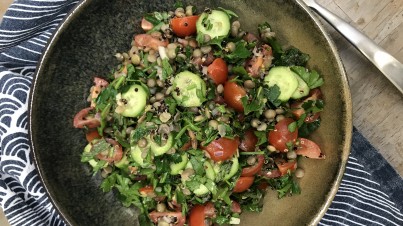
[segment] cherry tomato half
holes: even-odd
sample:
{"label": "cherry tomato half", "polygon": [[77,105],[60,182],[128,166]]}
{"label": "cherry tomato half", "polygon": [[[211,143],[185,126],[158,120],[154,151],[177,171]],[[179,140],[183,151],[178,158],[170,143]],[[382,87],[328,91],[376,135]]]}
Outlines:
{"label": "cherry tomato half", "polygon": [[91,130],[86,133],[86,138],[88,142],[90,142],[94,140],[94,139],[98,139],[101,138],[101,137],[96,129],[95,130]]}
{"label": "cherry tomato half", "polygon": [[233,156],[237,149],[239,144],[239,139],[231,139],[223,137],[213,141],[206,146],[202,147],[209,155],[211,159],[217,162],[220,161],[224,161],[231,158]]}
{"label": "cherry tomato half", "polygon": [[100,120],[97,118],[93,116],[89,116],[90,111],[94,109],[93,107],[89,107],[83,109],[76,114],[73,121],[73,126],[76,128],[82,128],[86,127],[91,129],[94,128],[98,127],[100,124]]}
{"label": "cherry tomato half", "polygon": [[289,142],[295,142],[298,136],[298,131],[296,128],[294,132],[289,132],[288,125],[294,122],[294,120],[290,118],[284,118],[284,119],[278,122],[275,126],[274,130],[270,131],[268,135],[268,139],[269,143],[275,147],[275,148],[281,152],[285,152],[288,151],[286,144]]}
{"label": "cherry tomato half", "polygon": [[202,205],[195,205],[191,210],[189,216],[189,226],[205,226],[204,221],[205,221],[204,206]]}
{"label": "cherry tomato half", "polygon": [[254,181],[254,177],[240,177],[237,181],[233,190],[234,193],[240,193],[245,191],[252,185]]}
{"label": "cherry tomato half", "polygon": [[321,151],[320,147],[314,142],[308,139],[304,138],[299,138],[299,145],[297,148],[296,153],[297,155],[301,155],[309,158],[318,159],[324,159],[325,157],[325,156]]}
{"label": "cherry tomato half", "polygon": [[149,215],[150,219],[156,224],[158,223],[159,219],[164,217],[168,218],[172,218],[172,220],[176,219],[176,223],[172,225],[177,226],[182,226],[184,225],[186,221],[186,217],[182,215],[182,213],[181,211],[175,212],[168,212],[170,211],[162,212],[152,211]]}
{"label": "cherry tomato half", "polygon": [[209,77],[213,80],[216,85],[220,84],[224,84],[226,82],[228,75],[228,68],[226,62],[221,58],[216,58],[207,68],[207,73]]}
{"label": "cherry tomato half", "polygon": [[113,153],[110,157],[108,152],[105,156],[102,152],[98,154],[97,153],[97,158],[101,160],[107,161],[108,163],[117,162],[121,160],[123,156],[122,146],[116,141],[112,139],[108,138],[105,138],[105,140],[109,143],[113,145],[114,149]]}
{"label": "cherry tomato half", "polygon": [[264,163],[264,156],[262,155],[257,155],[257,163],[255,165],[243,168],[242,171],[241,176],[253,176],[259,172],[260,172]]}
{"label": "cherry tomato half", "polygon": [[292,162],[288,162],[283,159],[275,159],[275,163],[278,168],[280,172],[281,176],[287,174],[288,170],[292,171],[296,169],[297,167],[297,163],[296,161]]}
{"label": "cherry tomato half", "polygon": [[227,105],[231,107],[237,111],[238,112],[243,112],[244,108],[241,99],[242,97],[246,96],[246,92],[244,88],[240,86],[235,82],[227,81],[224,86],[224,98]]}
{"label": "cherry tomato half", "polygon": [[[319,88],[317,88],[312,90],[311,90],[308,97],[302,101],[298,101],[291,104],[292,113],[295,117],[296,119],[300,119],[300,118],[305,112],[305,111],[302,106],[304,103],[310,100],[316,100],[321,98],[322,96],[322,94]],[[320,116],[320,112],[317,112],[313,114],[311,113],[308,114],[305,119],[304,122],[310,123],[316,121]]]}
{"label": "cherry tomato half", "polygon": [[195,15],[195,16],[182,17],[172,18],[170,24],[173,31],[178,37],[184,37],[192,35],[196,33],[196,23],[199,17],[199,15]]}
{"label": "cherry tomato half", "polygon": [[251,152],[255,150],[258,139],[254,133],[254,132],[255,131],[250,129],[245,132],[240,144],[239,147],[242,151]]}
{"label": "cherry tomato half", "polygon": [[208,218],[215,218],[216,216],[216,212],[214,206],[211,202],[209,202],[204,205],[199,205],[201,204],[196,205],[193,207],[192,208],[189,215],[189,226],[205,226],[205,219]]}
{"label": "cherry tomato half", "polygon": [[242,211],[239,203],[233,200],[231,200],[231,211],[234,213],[241,213]]}

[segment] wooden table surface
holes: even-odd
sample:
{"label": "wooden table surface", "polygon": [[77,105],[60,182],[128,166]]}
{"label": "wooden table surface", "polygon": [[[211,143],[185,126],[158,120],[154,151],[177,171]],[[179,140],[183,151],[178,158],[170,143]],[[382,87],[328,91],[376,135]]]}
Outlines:
{"label": "wooden table surface", "polygon": [[[353,124],[380,152],[402,177],[403,174],[403,96],[382,74],[378,69],[374,66],[357,50],[330,26],[325,26],[338,47],[349,81],[353,104]],[[318,0],[316,1],[352,25],[360,30],[377,43],[401,62],[403,62],[403,0]]]}

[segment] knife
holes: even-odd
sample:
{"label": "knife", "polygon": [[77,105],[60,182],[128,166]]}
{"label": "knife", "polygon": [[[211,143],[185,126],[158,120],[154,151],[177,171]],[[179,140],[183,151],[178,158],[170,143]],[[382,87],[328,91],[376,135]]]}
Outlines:
{"label": "knife", "polygon": [[366,36],[358,30],[349,24],[339,17],[320,5],[314,0],[303,0],[305,4],[312,8],[328,22],[337,30],[366,57],[388,78],[391,83],[395,85],[400,92],[403,93],[403,64],[396,59],[371,39]]}

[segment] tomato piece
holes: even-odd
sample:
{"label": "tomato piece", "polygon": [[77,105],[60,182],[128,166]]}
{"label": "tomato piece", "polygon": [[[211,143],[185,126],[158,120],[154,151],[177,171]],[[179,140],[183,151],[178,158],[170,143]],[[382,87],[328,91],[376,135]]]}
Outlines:
{"label": "tomato piece", "polygon": [[147,47],[151,48],[155,50],[158,50],[158,47],[161,46],[165,47],[169,44],[167,40],[164,40],[162,41],[148,34],[138,34],[137,36],[136,34],[134,38],[135,46],[140,47]]}
{"label": "tomato piece", "polygon": [[155,194],[153,186],[149,185],[147,185],[139,189],[139,192],[142,197],[155,197]]}
{"label": "tomato piece", "polygon": [[178,17],[171,19],[170,24],[173,32],[179,37],[184,37],[192,35],[196,33],[196,23],[199,17],[199,15],[193,15],[195,16],[179,17]]}
{"label": "tomato piece", "polygon": [[269,68],[272,62],[273,56],[272,49],[269,45],[265,44],[261,46],[255,51],[259,51],[259,55],[254,56],[249,60],[246,63],[246,69],[249,75],[256,78],[260,77],[261,72],[265,70],[265,68]]}
{"label": "tomato piece", "polygon": [[208,218],[215,218],[216,216],[216,210],[213,203],[211,202],[209,202],[204,205],[205,208],[204,209],[205,216]]}
{"label": "tomato piece", "polygon": [[257,78],[260,76],[261,68],[263,64],[263,57],[261,56],[253,56],[252,59],[248,60],[246,63],[246,70],[251,77],[253,77]]}
{"label": "tomato piece", "polygon": [[254,130],[250,129],[244,133],[243,139],[242,139],[240,144],[239,147],[242,151],[251,152],[255,150],[258,139],[254,133]]}
{"label": "tomato piece", "polygon": [[238,112],[243,112],[244,108],[241,99],[242,97],[246,96],[246,92],[244,88],[240,86],[235,82],[227,81],[224,86],[224,99],[228,106],[232,107],[234,109]]}
{"label": "tomato piece", "polygon": [[89,107],[83,109],[76,114],[73,121],[73,126],[76,128],[82,128],[86,127],[91,129],[94,128],[98,127],[100,124],[100,120],[94,116],[89,116],[89,112],[94,109],[93,107]]}
{"label": "tomato piece", "polygon": [[269,186],[269,184],[265,181],[263,181],[259,183],[257,187],[258,189],[263,191],[267,189]]}
{"label": "tomato piece", "polygon": [[99,153],[97,156],[98,159],[103,160],[109,162],[107,163],[117,162],[121,160],[123,156],[122,146],[116,141],[112,139],[108,138],[105,138],[105,140],[109,143],[113,145],[114,149],[113,153],[110,157],[108,152],[107,156],[102,153]]}
{"label": "tomato piece", "polygon": [[101,137],[98,132],[97,130],[91,130],[86,133],[86,138],[88,142],[90,142],[94,140],[94,139],[98,139],[101,138]]}
{"label": "tomato piece", "polygon": [[95,86],[102,88],[106,88],[109,84],[105,79],[98,77],[94,77],[94,82]]}
{"label": "tomato piece", "polygon": [[204,205],[199,205],[201,204],[196,205],[193,207],[192,208],[189,215],[189,226],[205,226],[205,219],[208,218],[215,218],[216,216],[216,211],[213,203],[209,202]]}
{"label": "tomato piece", "polygon": [[205,207],[202,205],[195,205],[191,210],[189,216],[189,226],[205,226],[205,216],[204,211]]}
{"label": "tomato piece", "polygon": [[[181,211],[173,212],[165,211],[167,212],[162,212],[152,211],[149,215],[150,218],[156,225],[160,219],[164,217],[171,219],[172,222],[175,222],[175,223],[171,225],[177,226],[182,226],[184,225],[186,221],[186,217],[182,215],[182,213]],[[176,218],[176,221],[175,220]]]}
{"label": "tomato piece", "polygon": [[[309,96],[302,101],[298,101],[291,104],[292,113],[295,117],[296,119],[300,119],[303,114],[305,114],[305,111],[302,106],[304,103],[310,100],[317,100],[321,98],[322,96],[322,94],[319,88],[317,88],[312,90],[311,89]],[[307,114],[305,120],[304,118],[304,122],[309,123],[316,121],[320,116],[320,112],[313,113],[315,114],[309,113]]]}
{"label": "tomato piece", "polygon": [[257,155],[257,158],[258,160],[256,164],[252,166],[246,167],[242,169],[241,176],[253,176],[259,172],[260,172],[264,163],[264,156],[262,155]]}
{"label": "tomato piece", "polygon": [[92,86],[90,90],[91,94],[91,107],[95,107],[96,105],[95,101],[97,97],[98,97],[102,90],[103,90],[110,84],[105,80],[103,79],[98,77],[94,77],[94,86]]}
{"label": "tomato piece", "polygon": [[234,213],[241,213],[242,211],[239,203],[233,200],[231,200],[231,211]]}
{"label": "tomato piece", "polygon": [[220,138],[215,140],[210,143],[206,146],[202,147],[208,153],[210,158],[216,162],[223,161],[224,161],[231,158],[237,150],[238,148],[239,143],[239,139],[231,139],[223,137]]}
{"label": "tomato piece", "polygon": [[268,134],[268,139],[269,143],[275,147],[275,148],[281,152],[287,152],[288,150],[286,145],[289,141],[290,142],[294,143],[296,140],[298,136],[298,130],[296,129],[292,132],[289,131],[288,126],[289,125],[294,122],[294,120],[290,118],[284,118],[284,119],[278,122],[275,126],[274,130],[270,131]]}
{"label": "tomato piece", "polygon": [[150,30],[155,26],[150,22],[148,21],[144,18],[143,17],[141,23],[141,27],[144,31],[148,31]]}
{"label": "tomato piece", "polygon": [[241,176],[237,181],[233,190],[234,193],[240,193],[246,191],[252,185],[254,181],[254,177],[243,177]]}
{"label": "tomato piece", "polygon": [[183,145],[180,149],[181,151],[185,151],[189,150],[192,146],[192,142],[190,141],[189,141]]}
{"label": "tomato piece", "polygon": [[318,159],[324,159],[325,157],[320,148],[316,143],[308,139],[304,138],[299,138],[299,145],[297,148],[296,153],[297,155],[301,155],[309,158]]}
{"label": "tomato piece", "polygon": [[207,71],[208,76],[213,80],[216,85],[220,84],[224,84],[226,82],[228,75],[228,68],[226,62],[221,58],[217,58],[208,66]]}
{"label": "tomato piece", "polygon": [[283,159],[275,159],[275,163],[278,168],[280,172],[281,176],[287,174],[288,170],[292,171],[296,169],[297,167],[297,163],[296,161],[292,162],[288,162]]}

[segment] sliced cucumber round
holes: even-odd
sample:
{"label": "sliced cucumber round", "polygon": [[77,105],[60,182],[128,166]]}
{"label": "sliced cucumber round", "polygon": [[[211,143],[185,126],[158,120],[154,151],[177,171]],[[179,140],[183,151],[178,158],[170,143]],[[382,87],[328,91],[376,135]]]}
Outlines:
{"label": "sliced cucumber round", "polygon": [[298,75],[296,73],[296,77],[298,81],[298,86],[297,88],[291,96],[292,99],[299,99],[308,95],[310,90],[308,86],[304,80]]}
{"label": "sliced cucumber round", "polygon": [[206,176],[207,178],[213,180],[211,181],[215,181],[216,175],[216,174],[213,167],[212,163],[209,161],[205,161],[204,163],[204,167],[206,172]]}
{"label": "sliced cucumber round", "polygon": [[130,152],[131,158],[138,164],[142,167],[144,167],[145,166],[144,159],[142,156],[143,151],[149,152],[149,144],[147,147],[143,148],[141,148],[137,145],[134,146],[132,146]]}
{"label": "sliced cucumber round", "polygon": [[224,37],[228,36],[230,29],[231,23],[230,25],[230,20],[229,16],[225,12],[218,10],[212,10],[212,11],[208,13],[206,12],[202,13],[197,21],[196,26],[197,31],[198,35],[209,35],[211,39]]}
{"label": "sliced cucumber round", "polygon": [[115,163],[115,166],[118,168],[123,169],[128,167],[129,161],[130,160],[128,160],[126,155],[124,155],[121,160]]}
{"label": "sliced cucumber round", "polygon": [[168,134],[168,139],[167,137],[166,143],[161,146],[154,141],[150,139],[149,140],[151,151],[153,152],[154,156],[158,156],[163,154],[165,153],[172,148],[174,142],[173,141],[173,136],[172,134]]}
{"label": "sliced cucumber round", "polygon": [[239,162],[237,157],[235,156],[231,159],[232,163],[231,168],[230,167],[230,171],[226,176],[225,174],[224,180],[228,180],[232,178],[237,172],[239,169]]}
{"label": "sliced cucumber round", "polygon": [[176,75],[173,82],[173,96],[176,101],[180,106],[187,107],[196,107],[201,106],[206,99],[206,85],[204,81],[197,75],[193,73],[188,71],[184,71]]}
{"label": "sliced cucumber round", "polygon": [[126,92],[119,94],[116,96],[116,100],[118,103],[122,103],[122,106],[117,106],[123,108],[123,110],[120,114],[126,117],[136,117],[142,113],[144,111],[148,97],[148,93],[144,88],[143,86],[136,84],[130,87]]}
{"label": "sliced cucumber round", "polygon": [[[88,153],[92,151],[91,150],[93,146],[93,145],[91,142],[87,144],[84,149],[84,152]],[[98,162],[94,159],[89,160],[88,162],[92,167],[96,167]]]}
{"label": "sliced cucumber round", "polygon": [[208,193],[209,193],[209,191],[207,187],[203,184],[200,184],[200,186],[192,192],[197,196],[202,196]]}
{"label": "sliced cucumber round", "polygon": [[178,163],[171,164],[170,167],[171,170],[170,174],[172,175],[176,175],[180,173],[181,173],[181,172],[186,166],[188,162],[188,157],[186,153],[184,153],[183,155],[182,153],[181,159],[182,157],[182,161]]}
{"label": "sliced cucumber round", "polygon": [[268,85],[270,87],[276,85],[278,86],[280,90],[280,94],[278,98],[280,101],[284,102],[288,101],[292,95],[296,90],[298,86],[298,80],[296,76],[299,76],[293,72],[289,67],[281,66],[277,66],[279,67],[273,67],[273,68],[269,70],[268,74],[265,76],[264,80]]}

